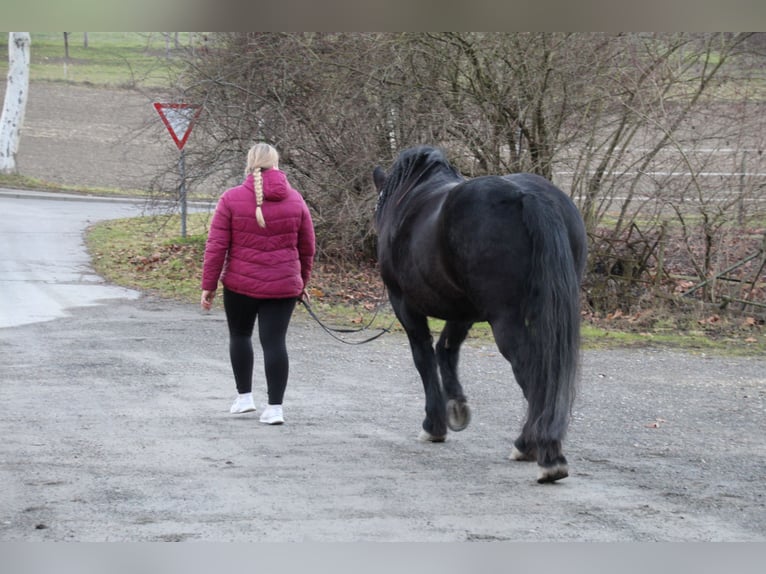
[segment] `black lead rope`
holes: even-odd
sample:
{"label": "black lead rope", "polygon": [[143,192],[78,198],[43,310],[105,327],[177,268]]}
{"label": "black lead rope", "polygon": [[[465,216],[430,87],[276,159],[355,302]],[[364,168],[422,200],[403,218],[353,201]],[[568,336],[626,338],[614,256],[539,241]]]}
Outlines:
{"label": "black lead rope", "polygon": [[324,324],[314,312],[309,303],[300,298],[299,301],[305,308],[309,314],[319,325],[323,330],[336,340],[345,344],[352,345],[358,345],[368,343],[378,338],[384,334],[390,331],[394,324],[394,320],[389,327],[381,329],[379,333],[362,341],[349,341],[337,336],[335,333],[356,333],[368,329],[377,316],[379,308],[377,308],[371,320],[363,327],[352,329],[343,329],[331,328]]}

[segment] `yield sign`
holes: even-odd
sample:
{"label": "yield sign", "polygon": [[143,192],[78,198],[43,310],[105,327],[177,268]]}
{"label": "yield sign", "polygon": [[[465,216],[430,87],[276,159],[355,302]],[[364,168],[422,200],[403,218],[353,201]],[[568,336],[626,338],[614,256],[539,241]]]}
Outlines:
{"label": "yield sign", "polygon": [[192,128],[194,122],[201,112],[201,107],[197,105],[184,103],[154,103],[154,106],[168,130],[179,150],[182,150],[191,132]]}

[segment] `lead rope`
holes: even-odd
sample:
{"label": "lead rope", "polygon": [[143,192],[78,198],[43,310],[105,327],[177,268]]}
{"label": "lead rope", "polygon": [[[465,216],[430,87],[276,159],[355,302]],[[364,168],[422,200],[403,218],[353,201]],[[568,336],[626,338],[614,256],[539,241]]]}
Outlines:
{"label": "lead rope", "polygon": [[371,326],[378,314],[380,305],[377,308],[371,320],[363,327],[353,329],[347,328],[340,329],[330,327],[323,323],[311,308],[310,304],[302,299],[298,300],[305,308],[309,314],[319,325],[324,331],[337,341],[350,345],[359,345],[368,343],[380,337],[384,334],[390,332],[395,322],[395,320],[387,327],[380,330],[380,332],[362,341],[349,341],[337,336],[335,333],[356,333],[366,330]]}

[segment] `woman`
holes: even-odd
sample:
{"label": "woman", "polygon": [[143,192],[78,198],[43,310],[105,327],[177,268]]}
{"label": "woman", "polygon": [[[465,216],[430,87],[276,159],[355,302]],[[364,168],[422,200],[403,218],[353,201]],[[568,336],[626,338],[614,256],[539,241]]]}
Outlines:
{"label": "woman", "polygon": [[284,422],[282,404],[288,377],[289,362],[286,344],[286,333],[297,299],[309,297],[306,290],[310,278],[315,250],[315,236],[311,217],[303,197],[290,186],[285,175],[278,167],[279,155],[275,148],[265,143],[257,143],[248,152],[244,184],[227,190],[220,198],[212,220],[204,257],[201,306],[207,311],[211,308],[219,280],[223,285],[223,301],[229,332],[230,357],[238,395],[230,409],[232,415],[255,411],[252,393],[252,381],[254,357],[252,342],[253,329],[257,318],[260,343],[262,347],[268,395],[268,405],[261,414],[260,421],[266,424],[280,424]]}

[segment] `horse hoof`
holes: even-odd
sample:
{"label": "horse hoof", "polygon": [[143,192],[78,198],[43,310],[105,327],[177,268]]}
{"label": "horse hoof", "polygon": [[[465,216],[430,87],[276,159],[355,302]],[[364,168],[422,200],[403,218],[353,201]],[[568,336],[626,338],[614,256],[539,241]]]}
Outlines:
{"label": "horse hoof", "polygon": [[467,403],[450,399],[447,403],[447,423],[449,428],[454,431],[462,431],[469,425],[471,418],[471,411]]}
{"label": "horse hoof", "polygon": [[529,452],[525,453],[521,451],[516,447],[514,446],[509,457],[510,460],[517,461],[532,461],[536,460],[536,456],[533,452]]}
{"label": "horse hoof", "polygon": [[538,476],[537,483],[551,483],[564,478],[568,477],[568,468],[567,464],[559,463],[552,466],[546,467],[538,466]]}
{"label": "horse hoof", "polygon": [[417,439],[423,442],[427,442],[438,443],[445,442],[446,438],[446,435],[439,436],[435,436],[422,429]]}

